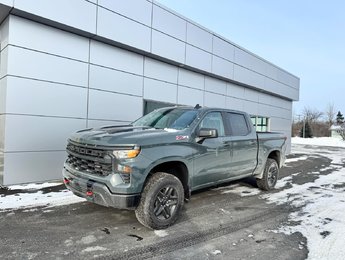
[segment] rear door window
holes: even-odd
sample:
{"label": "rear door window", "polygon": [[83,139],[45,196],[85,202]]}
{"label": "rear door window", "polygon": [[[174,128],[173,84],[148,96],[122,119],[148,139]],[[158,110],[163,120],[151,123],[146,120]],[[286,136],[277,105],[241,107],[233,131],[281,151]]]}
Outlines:
{"label": "rear door window", "polygon": [[231,134],[233,136],[244,136],[249,134],[250,130],[248,126],[247,121],[244,115],[242,114],[227,112],[226,115],[226,119],[228,124],[230,128]]}

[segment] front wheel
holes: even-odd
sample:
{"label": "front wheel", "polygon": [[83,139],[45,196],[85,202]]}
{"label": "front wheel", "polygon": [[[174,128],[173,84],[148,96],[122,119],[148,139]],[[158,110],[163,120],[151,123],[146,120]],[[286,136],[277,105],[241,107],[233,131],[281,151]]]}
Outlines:
{"label": "front wheel", "polygon": [[256,179],[257,185],[260,189],[268,191],[273,189],[277,182],[279,173],[279,167],[277,161],[273,159],[269,158],[268,158],[266,163],[262,179]]}
{"label": "front wheel", "polygon": [[175,223],[183,206],[184,198],[184,192],[182,184],[178,178],[168,173],[159,172],[150,177],[150,178],[146,184],[142,193],[140,202],[135,211],[136,216],[139,222],[145,226],[152,229],[163,229],[168,227]]}

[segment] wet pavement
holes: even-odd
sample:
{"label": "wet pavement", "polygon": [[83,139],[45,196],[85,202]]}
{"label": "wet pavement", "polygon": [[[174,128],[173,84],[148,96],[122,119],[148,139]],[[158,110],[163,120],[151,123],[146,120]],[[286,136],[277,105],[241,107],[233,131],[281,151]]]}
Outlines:
{"label": "wet pavement", "polygon": [[[185,204],[182,215],[175,225],[165,230],[153,231],[141,226],[137,221],[133,211],[112,209],[84,202],[48,208],[43,206],[34,208],[0,211],[0,228],[1,232],[0,249],[0,259],[6,259],[151,259],[288,259],[306,259],[308,252],[306,239],[299,233],[288,235],[275,232],[282,224],[289,222],[288,217],[290,213],[299,210],[288,203],[280,205],[268,204],[262,195],[273,194],[278,191],[264,192],[259,191],[255,184],[255,180],[250,178],[236,182],[232,182],[216,188],[207,189],[193,193],[190,202]],[[306,147],[306,154],[292,154],[287,158],[296,159],[281,170],[280,179],[292,175],[292,183],[300,184],[314,181],[318,177],[310,173],[326,168],[331,164],[331,160],[325,156],[315,155],[310,156]],[[28,191],[2,189],[0,193],[2,197]],[[63,190],[65,186],[61,185],[43,189],[43,192],[48,192]],[[322,171],[322,174],[329,174],[333,169]],[[297,159],[304,156],[308,158],[304,160]]]}

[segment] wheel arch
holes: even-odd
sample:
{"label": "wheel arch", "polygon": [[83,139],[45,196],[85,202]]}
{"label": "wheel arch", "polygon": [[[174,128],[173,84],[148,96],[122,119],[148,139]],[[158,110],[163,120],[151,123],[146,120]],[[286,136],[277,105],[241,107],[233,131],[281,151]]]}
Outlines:
{"label": "wheel arch", "polygon": [[184,190],[185,196],[185,198],[189,199],[190,197],[189,173],[189,171],[187,165],[183,162],[178,160],[173,160],[169,161],[161,162],[150,169],[149,173],[146,178],[145,181],[144,186],[145,186],[149,178],[156,173],[161,172],[163,172],[171,174],[178,178],[181,182]]}
{"label": "wheel arch", "polygon": [[272,159],[273,159],[277,162],[279,167],[281,167],[282,160],[281,159],[281,151],[279,150],[273,150],[269,152],[264,162],[260,168],[256,173],[254,173],[255,178],[260,179],[262,179],[266,163],[269,158]]}
{"label": "wheel arch", "polygon": [[279,165],[280,165],[281,159],[281,152],[278,150],[273,150],[275,151],[271,151],[268,156],[268,158],[270,158],[276,160],[276,161],[278,164]]}

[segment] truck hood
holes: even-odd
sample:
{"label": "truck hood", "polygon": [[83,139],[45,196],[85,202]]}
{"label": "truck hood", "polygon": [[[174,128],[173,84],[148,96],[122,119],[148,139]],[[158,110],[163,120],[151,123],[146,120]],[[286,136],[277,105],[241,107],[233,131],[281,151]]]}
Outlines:
{"label": "truck hood", "polygon": [[122,125],[120,126],[109,126],[98,128],[80,130],[71,136],[70,140],[80,143],[101,146],[113,146],[133,144],[140,145],[151,145],[167,143],[176,142],[176,140],[185,140],[189,138],[184,130],[164,129],[158,129],[147,127],[137,127],[130,125]]}

